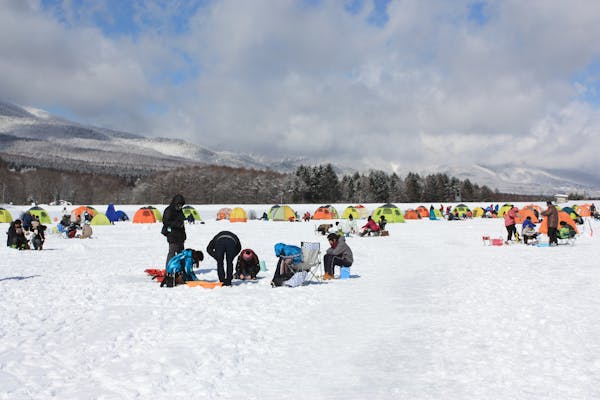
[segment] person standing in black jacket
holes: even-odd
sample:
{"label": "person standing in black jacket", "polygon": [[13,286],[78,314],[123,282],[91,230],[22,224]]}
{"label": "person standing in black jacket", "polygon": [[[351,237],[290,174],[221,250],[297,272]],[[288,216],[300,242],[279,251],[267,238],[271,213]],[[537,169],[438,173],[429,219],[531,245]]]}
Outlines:
{"label": "person standing in black jacket", "polygon": [[169,206],[164,210],[163,217],[163,227],[161,233],[166,236],[169,247],[168,253],[165,265],[167,265],[172,257],[176,254],[184,250],[184,243],[186,239],[185,224],[185,216],[182,210],[185,203],[184,197],[180,194],[176,194],[173,198]]}
{"label": "person standing in black jacket", "polygon": [[[233,261],[236,255],[240,254],[241,248],[241,244],[239,238],[234,233],[227,231],[222,231],[213,237],[207,247],[207,253],[213,257],[217,262],[217,269],[219,280],[225,286],[231,286],[231,282],[233,277]],[[226,256],[227,270],[224,269],[224,259]]]}

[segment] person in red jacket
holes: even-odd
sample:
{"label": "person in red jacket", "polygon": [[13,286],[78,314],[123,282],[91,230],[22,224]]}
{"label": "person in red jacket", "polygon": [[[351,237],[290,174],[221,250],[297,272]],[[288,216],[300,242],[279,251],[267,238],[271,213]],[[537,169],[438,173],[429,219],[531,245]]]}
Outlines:
{"label": "person in red jacket", "polygon": [[379,233],[380,229],[379,225],[369,216],[367,222],[362,228],[363,229],[361,233],[360,232],[360,236],[371,235],[371,233],[375,234],[376,235]]}
{"label": "person in red jacket", "polygon": [[252,249],[245,249],[240,252],[236,264],[234,278],[244,280],[256,279],[256,276],[260,270],[260,265],[258,257]]}

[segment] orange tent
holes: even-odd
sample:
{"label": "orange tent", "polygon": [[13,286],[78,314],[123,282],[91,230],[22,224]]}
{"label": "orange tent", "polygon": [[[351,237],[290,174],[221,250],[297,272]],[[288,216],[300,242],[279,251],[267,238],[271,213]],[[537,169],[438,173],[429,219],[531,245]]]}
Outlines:
{"label": "orange tent", "polygon": [[525,219],[529,216],[530,217],[532,222],[537,224],[539,221],[537,217],[535,215],[532,209],[524,208],[517,213],[516,219],[515,217],[515,222],[519,224],[522,224]]}
{"label": "orange tent", "polygon": [[420,219],[421,217],[421,216],[416,210],[412,209],[407,209],[404,215],[405,220],[406,219]]}
{"label": "orange tent", "polygon": [[335,219],[339,218],[338,212],[337,211],[334,207],[330,205],[325,205],[327,206],[322,206],[317,209],[312,217],[313,220],[324,220]]}
{"label": "orange tent", "polygon": [[541,206],[534,204],[530,204],[525,206],[524,205],[523,209],[529,209],[533,211],[534,210],[535,210],[539,213],[538,214],[542,212],[543,211]]}
{"label": "orange tent", "polygon": [[428,209],[424,206],[420,205],[422,206],[417,207],[416,210],[419,214],[421,218],[429,218],[430,213]]}
{"label": "orange tent", "polygon": [[[563,211],[558,211],[559,228],[560,226],[560,222],[564,221],[565,222],[574,229],[576,233],[579,233],[576,225],[574,220],[573,220],[567,212]],[[547,234],[548,229],[547,224],[547,219],[549,218],[545,217],[539,227],[538,232],[541,233]]]}
{"label": "orange tent", "polygon": [[578,214],[582,217],[587,217],[591,216],[590,204],[586,204],[582,205],[576,206],[573,207]]}
{"label": "orange tent", "polygon": [[81,218],[81,215],[86,211],[93,217],[94,217],[97,211],[92,207],[86,206],[80,206],[71,211],[71,215],[75,215]]}
{"label": "orange tent", "polygon": [[143,208],[138,209],[134,215],[133,218],[132,223],[153,223],[157,222],[156,218],[153,211],[150,209],[146,207],[141,207]]}
{"label": "orange tent", "polygon": [[224,207],[219,210],[217,214],[217,220],[229,219],[232,209],[230,208]]}

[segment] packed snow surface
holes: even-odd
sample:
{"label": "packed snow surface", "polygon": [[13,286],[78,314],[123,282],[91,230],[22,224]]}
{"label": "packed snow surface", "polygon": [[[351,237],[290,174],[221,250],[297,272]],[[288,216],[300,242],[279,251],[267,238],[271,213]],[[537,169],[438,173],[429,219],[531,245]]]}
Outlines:
{"label": "packed snow surface", "polygon": [[[323,253],[328,246],[325,237],[315,234],[316,222],[215,221],[218,206],[196,206],[205,223],[188,224],[186,247],[204,250],[215,233],[230,229],[266,263],[268,271],[260,273],[258,281],[234,281],[233,287],[210,289],[182,286],[161,289],[143,270],[164,267],[168,243],[160,233],[161,224],[116,223],[112,226],[95,226],[93,239],[65,239],[50,233],[43,251],[17,251],[0,246],[0,399],[514,399],[600,399],[600,224],[587,218],[573,246],[543,247],[519,245],[485,246],[481,236],[506,237],[503,220],[476,218],[464,221],[411,220],[403,224],[388,224],[390,237],[348,237],[355,259],[350,278],[292,288],[271,288],[270,283],[277,260],[272,247],[279,242],[298,245],[303,241],[320,241]],[[207,255],[196,274],[202,279],[217,280],[215,261]],[[301,215],[307,210],[313,212],[317,206],[297,205],[292,207]],[[139,206],[115,206],[131,216]],[[52,217],[59,217],[62,207],[45,207]],[[15,217],[28,207],[6,206]],[[261,214],[269,205],[244,206]]]}

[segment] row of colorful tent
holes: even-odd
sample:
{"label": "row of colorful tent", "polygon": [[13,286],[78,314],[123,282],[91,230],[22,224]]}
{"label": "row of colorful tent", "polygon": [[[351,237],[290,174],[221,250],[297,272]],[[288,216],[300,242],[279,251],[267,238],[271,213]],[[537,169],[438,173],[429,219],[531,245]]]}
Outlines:
{"label": "row of colorful tent", "polygon": [[[112,222],[129,219],[123,211],[114,211],[114,205],[109,204],[106,214],[98,211],[93,206],[80,206],[74,209],[70,213],[70,215],[83,219],[84,212],[86,212],[92,217],[90,221],[90,225],[108,225]],[[38,219],[43,224],[52,224],[52,219],[46,210],[39,206],[33,206],[27,210],[27,212]],[[0,222],[12,222],[13,218],[8,210],[0,207]],[[22,218],[23,214],[19,217]]]}

